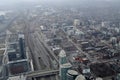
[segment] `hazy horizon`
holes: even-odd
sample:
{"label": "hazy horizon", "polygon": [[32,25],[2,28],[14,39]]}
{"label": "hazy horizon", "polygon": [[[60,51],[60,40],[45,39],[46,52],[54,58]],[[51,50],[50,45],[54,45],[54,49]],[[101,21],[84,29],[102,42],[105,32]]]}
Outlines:
{"label": "hazy horizon", "polygon": [[0,6],[3,6],[0,8],[8,7],[9,9],[9,6],[15,7],[16,6],[20,6],[21,8],[21,4],[23,8],[26,4],[29,5],[39,4],[50,5],[61,6],[76,7],[76,6],[79,7],[89,7],[87,8],[92,7],[101,7],[112,6],[113,8],[113,6],[117,7],[115,6],[119,7],[120,0],[0,0]]}

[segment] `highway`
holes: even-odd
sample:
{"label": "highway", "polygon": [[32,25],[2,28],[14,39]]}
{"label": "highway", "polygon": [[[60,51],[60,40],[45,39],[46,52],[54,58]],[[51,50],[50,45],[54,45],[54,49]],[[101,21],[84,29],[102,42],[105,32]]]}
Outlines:
{"label": "highway", "polygon": [[43,31],[39,30],[39,34],[37,31],[36,33],[39,39],[43,44],[46,49],[47,49],[49,54],[52,58],[53,59],[57,62],[55,63],[59,63],[59,62],[57,58],[54,54],[54,53],[48,46],[44,40],[45,40],[45,35],[41,32]]}
{"label": "highway", "polygon": [[[49,50],[51,49],[49,49],[47,44],[45,44],[45,42],[43,40],[43,35],[41,35],[38,33],[42,31],[38,30],[40,31],[36,30],[35,29],[33,26],[37,26],[39,25],[38,21],[33,20],[35,21],[33,22],[29,22],[28,19],[24,20],[25,24],[24,30],[25,36],[26,45],[27,45],[30,52],[30,54],[29,52],[31,59],[32,57],[33,62],[34,72],[33,72],[30,74],[27,75],[32,76],[32,80],[56,80],[59,78],[55,76],[57,75],[51,75],[51,73],[49,72],[56,70],[58,70],[58,65],[56,68],[56,66],[54,66],[59,64],[57,63],[58,61],[56,57],[54,55],[52,51]],[[42,76],[45,71],[48,75],[43,77]],[[37,76],[39,77],[34,77]],[[37,72],[38,71],[40,72]]]}
{"label": "highway", "polygon": [[[25,34],[28,45],[29,48],[31,52],[31,56],[32,56],[35,69],[33,70],[41,70],[46,69],[44,70],[48,69],[47,70],[53,69],[57,69],[58,68],[58,64],[59,62],[55,55],[54,54],[52,50],[51,52],[51,50],[44,40],[44,34],[43,36],[41,29],[40,31],[40,26],[37,30],[33,28],[33,26],[37,26],[39,25],[38,21],[35,21],[31,23],[28,22],[30,21],[25,20],[25,26],[26,24],[25,30]],[[33,32],[35,33],[28,33],[30,32],[34,31]]]}
{"label": "highway", "polygon": [[45,63],[44,68],[46,67],[48,69],[52,68],[51,67],[49,62],[50,60],[50,58],[47,52],[38,38],[39,37],[37,37],[34,35],[36,34],[32,35],[32,38],[34,42],[35,46],[36,59],[37,57],[39,62],[43,62],[44,65]]}
{"label": "highway", "polygon": [[[37,36],[37,32],[27,35],[28,39],[27,42],[28,40],[28,45],[30,49],[31,53],[31,56],[33,60],[34,68],[35,72],[32,73],[29,75],[27,76],[31,76],[37,80],[39,80],[58,80],[54,78],[59,78],[55,76],[57,75],[53,75],[50,73],[49,72],[54,71],[56,71],[53,69],[55,69],[53,65],[53,61],[52,63],[53,60],[49,54],[49,52],[48,52],[39,38],[39,36]],[[50,77],[47,79],[47,77],[40,77],[46,74],[42,74],[42,72],[37,72],[35,71],[39,71],[37,70],[48,71],[46,72],[45,73]],[[39,73],[39,77],[38,75],[37,79],[33,76],[37,76]]]}
{"label": "highway", "polygon": [[53,58],[50,57],[52,56],[50,56],[48,51],[44,46],[40,39],[39,40],[39,36],[36,35],[36,31],[35,33],[31,34],[29,40],[28,39],[29,45],[29,46],[32,52],[32,57],[35,59],[33,60],[36,65],[35,66],[36,69],[34,70],[41,70],[46,69],[44,70],[48,69],[46,70],[53,69],[54,69],[53,62]]}
{"label": "highway", "polygon": [[[57,67],[55,67],[54,61],[56,61],[55,58],[50,55],[51,54],[50,52],[45,46],[42,40],[42,38],[38,33],[36,30],[34,33],[30,33],[28,32],[25,34],[26,38],[27,46],[29,47],[30,53],[31,56],[30,56],[33,60],[33,64],[35,72],[32,73],[30,74],[28,74],[28,76],[32,76],[33,79],[31,80],[57,80],[58,78],[58,74],[56,76],[56,71],[55,74],[54,76],[52,72],[52,74],[49,72],[55,71],[59,68]],[[43,73],[41,72],[36,72],[37,71],[41,70],[39,71],[41,71],[42,69]],[[29,29],[25,30],[28,31],[29,31]],[[46,74],[43,74],[44,72]],[[39,77],[35,77],[36,76],[37,76]],[[58,73],[58,69],[57,71]],[[38,75],[39,73],[39,76]]]}

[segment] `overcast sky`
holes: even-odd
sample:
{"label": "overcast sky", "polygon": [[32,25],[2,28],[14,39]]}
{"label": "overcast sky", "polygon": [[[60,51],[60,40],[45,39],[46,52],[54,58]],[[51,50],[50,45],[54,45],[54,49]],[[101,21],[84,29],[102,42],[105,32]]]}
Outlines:
{"label": "overcast sky", "polygon": [[[46,1],[51,2],[51,1],[54,2],[61,2],[66,1],[64,2],[68,1],[66,2],[73,1],[80,1],[78,2],[83,1],[95,1],[93,0],[0,0],[0,3],[9,3],[22,2],[27,2],[25,1],[30,2],[32,1],[35,2],[37,1],[42,2]],[[117,1],[115,0],[94,0],[97,1]]]}
{"label": "overcast sky", "polygon": [[27,2],[35,2],[40,0],[0,0],[0,5],[12,4],[16,3]]}
{"label": "overcast sky", "polygon": [[66,4],[72,3],[72,4],[77,3],[88,2],[86,3],[97,1],[99,1],[103,2],[101,1],[105,2],[104,1],[108,2],[115,1],[113,2],[118,1],[120,1],[120,0],[0,0],[0,5],[10,4],[14,3],[27,2],[42,2],[55,3],[68,3]]}

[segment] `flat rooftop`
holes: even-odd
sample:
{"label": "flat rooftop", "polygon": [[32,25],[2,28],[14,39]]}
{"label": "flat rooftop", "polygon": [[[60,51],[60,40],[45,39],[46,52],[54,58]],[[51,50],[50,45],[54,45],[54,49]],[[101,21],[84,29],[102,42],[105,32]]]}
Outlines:
{"label": "flat rooftop", "polygon": [[6,80],[26,80],[26,77],[22,75],[18,76],[10,77]]}

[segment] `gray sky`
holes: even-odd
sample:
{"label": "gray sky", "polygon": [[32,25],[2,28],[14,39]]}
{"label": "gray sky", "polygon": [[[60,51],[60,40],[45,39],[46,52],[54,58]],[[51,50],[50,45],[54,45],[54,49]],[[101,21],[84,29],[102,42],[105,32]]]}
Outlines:
{"label": "gray sky", "polygon": [[40,0],[0,0],[0,5],[13,4],[11,3],[15,4],[14,3],[27,2],[35,2]]}
{"label": "gray sky", "polygon": [[0,0],[0,5],[9,4],[14,3],[27,2],[42,2],[55,3],[68,3],[69,4],[70,3],[75,4],[73,3],[77,3],[88,2],[86,3],[97,1],[103,1],[104,3],[104,1],[108,2],[115,1],[113,2],[118,1],[120,0]]}
{"label": "gray sky", "polygon": [[[43,1],[50,2],[67,2],[65,1],[70,2],[68,1],[72,2],[70,1],[74,2],[75,1],[76,2],[77,1],[81,2],[79,1],[95,1],[93,0],[0,0],[0,3],[9,3],[22,2],[27,2],[25,1],[29,2],[33,1],[34,2],[38,1],[41,2],[45,2]],[[117,1],[115,0],[94,0],[97,1]]]}

